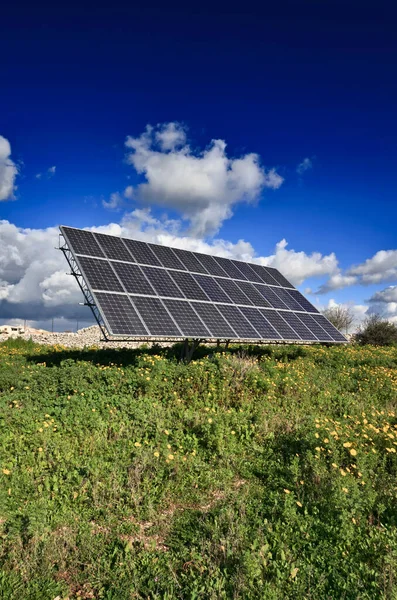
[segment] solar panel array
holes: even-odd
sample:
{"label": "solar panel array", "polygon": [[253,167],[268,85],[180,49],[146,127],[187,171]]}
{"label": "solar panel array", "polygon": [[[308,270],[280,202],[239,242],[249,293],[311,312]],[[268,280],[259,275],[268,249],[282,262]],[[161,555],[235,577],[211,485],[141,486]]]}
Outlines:
{"label": "solar panel array", "polygon": [[101,315],[110,335],[132,337],[230,339],[265,341],[346,342],[344,337],[277,269],[254,264],[92,232],[62,226],[61,231],[68,248],[72,254]]}

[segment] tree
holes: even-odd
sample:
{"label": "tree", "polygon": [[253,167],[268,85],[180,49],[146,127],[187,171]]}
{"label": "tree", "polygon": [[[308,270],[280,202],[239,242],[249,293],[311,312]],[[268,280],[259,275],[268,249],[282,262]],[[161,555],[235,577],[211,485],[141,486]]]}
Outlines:
{"label": "tree", "polygon": [[386,320],[377,314],[372,314],[366,319],[356,335],[355,338],[358,343],[362,345],[368,344],[382,346],[397,344],[397,325]]}
{"label": "tree", "polygon": [[351,307],[347,306],[340,306],[333,306],[328,308],[323,311],[323,315],[339,330],[347,333],[350,327],[354,321],[354,315]]}

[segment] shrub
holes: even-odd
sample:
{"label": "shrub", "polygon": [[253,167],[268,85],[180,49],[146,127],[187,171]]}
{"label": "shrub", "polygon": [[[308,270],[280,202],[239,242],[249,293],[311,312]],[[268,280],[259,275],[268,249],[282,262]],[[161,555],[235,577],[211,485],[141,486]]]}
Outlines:
{"label": "shrub", "polygon": [[362,345],[369,344],[377,346],[385,346],[397,344],[397,325],[383,319],[379,315],[375,314],[366,319],[362,327],[356,335],[356,341]]}

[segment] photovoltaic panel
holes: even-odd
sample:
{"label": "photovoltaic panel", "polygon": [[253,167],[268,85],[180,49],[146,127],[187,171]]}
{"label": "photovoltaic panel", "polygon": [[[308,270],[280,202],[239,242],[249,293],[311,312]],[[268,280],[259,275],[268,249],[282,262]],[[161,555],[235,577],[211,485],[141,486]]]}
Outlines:
{"label": "photovoltaic panel", "polygon": [[215,259],[218,263],[224,270],[228,276],[234,279],[246,280],[245,276],[231,260],[221,257],[215,257]]}
{"label": "photovoltaic panel", "polygon": [[141,269],[138,265],[119,262],[113,262],[112,265],[126,291],[133,294],[152,295],[156,295],[156,293],[144,275]]}
{"label": "photovoltaic panel", "polygon": [[99,244],[104,252],[107,258],[117,260],[130,262],[134,262],[134,260],[124,244],[121,238],[113,236],[102,234],[95,233],[94,236],[96,240]]}
{"label": "photovoltaic panel", "polygon": [[253,303],[237,284],[234,280],[218,278],[216,280],[218,284],[226,293],[233,303],[237,304],[248,305],[252,305]]}
{"label": "photovoltaic panel", "polygon": [[191,302],[192,305],[208,329],[212,333],[212,337],[237,338],[238,336],[231,328],[214,305],[206,303]]}
{"label": "photovoltaic panel", "polygon": [[141,241],[128,239],[123,239],[123,240],[131,254],[135,258],[136,262],[145,265],[161,266],[160,262],[154,254],[147,243]]}
{"label": "photovoltaic panel", "polygon": [[231,326],[238,335],[238,336],[242,338],[253,339],[262,337],[255,330],[249,322],[244,316],[237,306],[223,305],[217,305],[217,308],[222,315],[225,319]]}
{"label": "photovoltaic panel", "polygon": [[141,297],[137,296],[132,298],[133,302],[146,325],[151,335],[183,337],[182,333],[173,320],[163,304],[161,299],[149,297]]}
{"label": "photovoltaic panel", "polygon": [[252,269],[249,263],[245,263],[241,261],[238,261],[232,260],[232,262],[246,277],[248,281],[254,282],[258,282],[262,283],[262,279],[259,276],[254,269]]}
{"label": "photovoltaic panel", "polygon": [[97,292],[95,295],[96,302],[105,315],[112,334],[115,335],[147,336],[149,332],[145,328],[140,318],[126,295],[122,295]]}
{"label": "photovoltaic panel", "polygon": [[202,337],[207,338],[212,336],[201,320],[197,315],[189,303],[185,301],[173,300],[169,300],[165,299],[163,302],[171,314],[184,336],[189,337]]}
{"label": "photovoltaic panel", "polygon": [[281,299],[288,308],[295,311],[299,311],[303,309],[302,308],[300,304],[290,295],[289,295],[287,290],[283,288],[279,288],[275,290],[275,292]]}
{"label": "photovoltaic panel", "polygon": [[290,326],[299,336],[302,340],[307,341],[318,341],[317,337],[315,336],[313,332],[308,329],[295,313],[286,311],[284,311],[279,313],[287,322]]}
{"label": "photovoltaic panel", "polygon": [[178,258],[183,264],[188,271],[199,273],[208,273],[204,266],[201,264],[200,260],[196,257],[194,253],[186,250],[178,249],[174,248],[173,250],[175,254],[176,254]]}
{"label": "photovoltaic panel", "polygon": [[266,267],[266,268],[273,278],[278,282],[280,286],[284,287],[291,288],[293,287],[291,283],[276,269],[271,267]]}
{"label": "photovoltaic panel", "polygon": [[289,295],[293,297],[305,311],[313,313],[314,312],[318,313],[318,311],[297,289],[288,289],[287,291]]}
{"label": "photovoltaic panel", "polygon": [[271,306],[269,302],[265,299],[263,295],[259,293],[254,285],[248,282],[242,282],[238,281],[237,284],[244,293],[251,301],[255,306],[262,307],[266,307]]}
{"label": "photovoltaic panel", "polygon": [[86,231],[72,228],[64,227],[63,231],[66,236],[68,241],[76,254],[81,254],[91,256],[99,257],[103,257],[104,255],[101,249],[95,239],[93,233]]}
{"label": "photovoltaic panel", "polygon": [[240,309],[243,314],[260,335],[262,339],[280,339],[280,336],[274,328],[270,324],[262,315],[259,309],[246,307],[241,307]]}
{"label": "photovoltaic panel", "polygon": [[250,267],[257,273],[263,282],[269,285],[274,285],[278,286],[279,284],[274,278],[267,269],[267,268],[261,265],[250,263]]}
{"label": "photovoltaic panel", "polygon": [[222,277],[228,277],[227,273],[223,270],[221,266],[216,262],[215,258],[209,255],[197,253],[193,253],[200,261],[207,270],[209,274]]}
{"label": "photovoltaic panel", "polygon": [[186,298],[196,300],[204,300],[208,302],[209,298],[191,274],[187,272],[177,271],[173,271],[169,270],[168,273],[176,283],[183,293]]}
{"label": "photovoltaic panel", "polygon": [[341,343],[346,341],[344,337],[317,309],[274,268],[161,246],[153,244],[70,228],[60,227],[66,241],[62,248],[73,272],[78,278],[87,302],[101,325],[100,315],[111,335],[124,335],[134,337],[185,337],[258,340],[321,342]]}
{"label": "photovoltaic panel", "polygon": [[196,274],[198,275],[194,275],[194,278],[203,289],[209,298],[214,302],[232,303],[230,299],[220,287],[214,277],[202,275]]}
{"label": "photovoltaic panel", "polygon": [[183,264],[178,258],[171,248],[165,246],[161,246],[152,244],[151,248],[164,267],[169,268],[184,270],[186,270],[186,268]]}
{"label": "photovoltaic panel", "polygon": [[335,341],[341,342],[345,341],[345,338],[340,331],[338,331],[323,315],[317,314],[319,315],[312,315],[312,316],[316,321],[326,332],[330,334]]}
{"label": "photovoltaic panel", "polygon": [[297,315],[301,321],[314,333],[318,340],[323,341],[332,341],[332,338],[319,324],[310,314],[306,313],[301,313]]}
{"label": "photovoltaic panel", "polygon": [[123,288],[108,261],[82,256],[79,257],[79,262],[86,278],[90,282],[91,288],[104,291],[124,292]]}
{"label": "photovoltaic panel", "polygon": [[183,295],[172,279],[167,271],[163,269],[154,268],[154,267],[143,266],[142,270],[152,286],[156,291],[159,296],[170,297],[183,297]]}
{"label": "photovoltaic panel", "polygon": [[276,330],[282,339],[289,340],[293,340],[300,339],[297,334],[283,318],[281,312],[279,313],[273,310],[261,309],[262,314]]}
{"label": "photovoltaic panel", "polygon": [[274,289],[269,286],[257,284],[254,284],[256,288],[263,297],[267,300],[271,307],[276,308],[282,309],[286,309],[287,307],[286,305],[276,293],[276,289],[280,289],[278,288]]}

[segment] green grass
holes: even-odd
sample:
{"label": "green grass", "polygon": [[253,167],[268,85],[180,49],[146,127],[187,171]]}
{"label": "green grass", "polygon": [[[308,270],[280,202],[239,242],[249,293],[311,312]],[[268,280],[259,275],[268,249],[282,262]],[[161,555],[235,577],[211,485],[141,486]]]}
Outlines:
{"label": "green grass", "polygon": [[187,365],[177,362],[179,349],[102,350],[88,349],[80,351],[18,343],[0,344],[0,598],[5,599],[103,598],[108,600],[147,599],[359,599],[397,599],[397,349],[362,347],[275,347],[231,349],[223,353],[202,347],[196,360]]}

